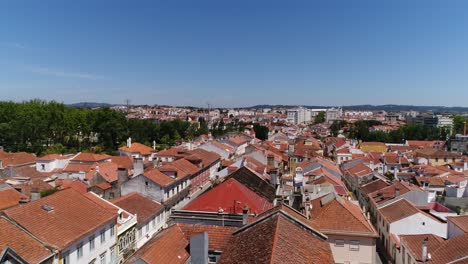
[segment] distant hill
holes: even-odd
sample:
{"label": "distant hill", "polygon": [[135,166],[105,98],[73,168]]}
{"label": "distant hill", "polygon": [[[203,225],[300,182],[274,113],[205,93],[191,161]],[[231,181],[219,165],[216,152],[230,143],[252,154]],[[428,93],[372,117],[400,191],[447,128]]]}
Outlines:
{"label": "distant hill", "polygon": [[[464,112],[468,112],[468,107],[456,107],[434,106],[426,106],[404,105],[398,105],[389,104],[385,105],[361,105],[341,106],[345,110],[357,110],[378,111],[382,110],[388,112],[412,111],[425,112],[433,112],[442,113],[447,112],[451,113]],[[257,105],[248,108],[279,108],[277,107],[286,108],[294,108],[299,106],[285,105]],[[302,106],[304,107],[312,109],[329,108],[333,106]]]}
{"label": "distant hill", "polygon": [[107,107],[112,107],[117,105],[115,104],[102,103],[92,102],[78,102],[80,103],[68,104],[68,106],[78,108],[90,108]]}

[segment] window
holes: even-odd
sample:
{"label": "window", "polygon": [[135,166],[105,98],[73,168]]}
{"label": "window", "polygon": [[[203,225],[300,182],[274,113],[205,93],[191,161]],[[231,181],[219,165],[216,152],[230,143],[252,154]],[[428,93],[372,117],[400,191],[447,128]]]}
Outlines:
{"label": "window", "polygon": [[101,254],[100,255],[100,263],[102,264],[106,264],[106,252],[105,252]]}
{"label": "window", "polygon": [[146,226],[146,232],[150,231],[149,230],[149,224],[150,226],[149,222]]}
{"label": "window", "polygon": [[111,225],[110,228],[110,236],[113,237],[114,237],[115,233],[115,230],[113,225]]}
{"label": "window", "polygon": [[103,230],[105,229],[101,230],[100,235],[100,239],[101,243],[105,243],[105,230]]}
{"label": "window", "polygon": [[153,218],[151,222],[152,226],[153,229],[155,226],[155,218]]}
{"label": "window", "polygon": [[114,246],[110,248],[110,255],[111,263],[114,263],[116,259],[115,252],[115,246]]}
{"label": "window", "polygon": [[89,247],[90,251],[94,250],[95,246],[95,238],[93,234],[89,239]]}
{"label": "window", "polygon": [[338,239],[336,240],[335,241],[335,247],[344,247],[344,240]]}
{"label": "window", "polygon": [[351,240],[350,243],[350,250],[353,251],[359,251],[359,248],[360,242],[356,240]]}
{"label": "window", "polygon": [[69,259],[69,252],[66,252],[62,254],[63,264],[69,264],[71,263]]}
{"label": "window", "polygon": [[142,229],[144,228],[140,228],[138,231],[139,233],[139,238],[143,237],[142,236]]}
{"label": "window", "polygon": [[45,164],[41,164],[41,168],[44,172],[45,168]]}
{"label": "window", "polygon": [[77,247],[77,258],[80,259],[83,255],[83,243],[79,243]]}

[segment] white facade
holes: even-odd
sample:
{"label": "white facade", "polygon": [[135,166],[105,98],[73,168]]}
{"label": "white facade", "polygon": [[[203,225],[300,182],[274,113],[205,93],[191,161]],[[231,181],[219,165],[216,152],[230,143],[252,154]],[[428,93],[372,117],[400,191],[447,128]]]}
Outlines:
{"label": "white facade", "polygon": [[146,223],[137,229],[136,240],[136,245],[137,249],[141,248],[146,242],[150,240],[153,236],[165,227],[166,221],[165,211],[163,210],[158,214],[152,218]]}
{"label": "white facade", "polygon": [[62,258],[54,261],[57,264],[61,263],[64,264],[75,263],[79,264],[97,263],[117,263],[118,258],[117,255],[117,229],[115,223],[110,223],[103,226],[91,234],[74,243],[66,249],[62,250],[61,254]]}
{"label": "white facade", "polygon": [[50,172],[56,169],[61,169],[65,168],[68,164],[69,163],[69,159],[55,159],[53,160],[46,160],[48,161],[42,160],[37,160],[36,163],[36,170],[39,172]]}
{"label": "white facade", "polygon": [[[447,237],[448,239],[461,235],[465,234],[465,233],[462,229],[457,226],[452,222],[450,217],[449,216],[447,223]],[[462,217],[466,217],[468,216],[464,216]],[[453,217],[454,218],[457,216]]]}

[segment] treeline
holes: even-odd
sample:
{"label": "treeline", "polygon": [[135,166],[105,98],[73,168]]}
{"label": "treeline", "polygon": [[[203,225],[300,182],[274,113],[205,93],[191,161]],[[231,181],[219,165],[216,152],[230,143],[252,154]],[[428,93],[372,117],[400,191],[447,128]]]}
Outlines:
{"label": "treeline", "polygon": [[361,121],[358,121],[353,124],[347,124],[343,121],[338,121],[332,124],[331,129],[332,134],[336,135],[339,130],[343,130],[346,134],[348,138],[356,139],[364,141],[375,141],[389,143],[402,143],[406,140],[446,140],[450,135],[450,129],[446,128],[442,128],[432,127],[420,124],[410,125],[401,125],[398,129],[387,132],[381,131],[369,131],[369,128],[375,125],[381,125],[381,122],[372,120],[365,120]]}
{"label": "treeline", "polygon": [[157,123],[151,120],[127,119],[123,113],[107,108],[95,109],[72,108],[53,101],[49,102],[37,100],[19,103],[11,102],[0,102],[0,145],[8,151],[26,151],[40,155],[48,153],[71,153],[79,151],[86,151],[115,153],[119,147],[125,143],[130,135],[136,141],[149,145],[155,140],[160,148],[175,144],[178,140],[191,139],[202,134],[208,133],[207,123],[201,120],[200,124],[192,124],[183,120],[168,121]]}

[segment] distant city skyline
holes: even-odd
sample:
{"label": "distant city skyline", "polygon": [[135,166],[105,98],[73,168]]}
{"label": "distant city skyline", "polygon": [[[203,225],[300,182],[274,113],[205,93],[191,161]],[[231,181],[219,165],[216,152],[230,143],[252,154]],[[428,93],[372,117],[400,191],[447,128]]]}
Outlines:
{"label": "distant city skyline", "polygon": [[213,0],[187,1],[63,1],[0,1],[0,100],[22,101],[36,98],[67,103],[90,102],[124,104],[127,98],[134,104],[188,106],[205,107],[208,102],[214,107],[241,107],[265,104],[336,106],[370,104],[374,105],[391,104],[405,105],[468,106],[468,36],[466,32],[468,2],[464,1],[317,1],[217,1]]}

